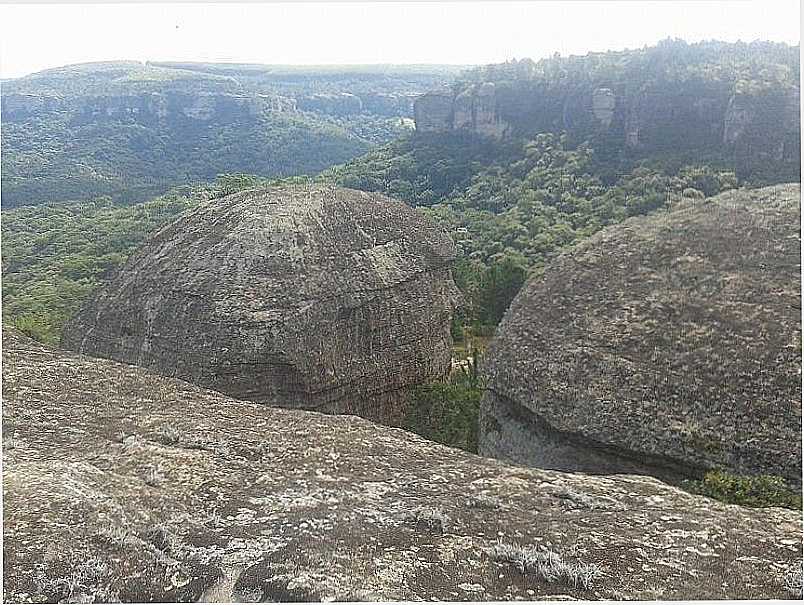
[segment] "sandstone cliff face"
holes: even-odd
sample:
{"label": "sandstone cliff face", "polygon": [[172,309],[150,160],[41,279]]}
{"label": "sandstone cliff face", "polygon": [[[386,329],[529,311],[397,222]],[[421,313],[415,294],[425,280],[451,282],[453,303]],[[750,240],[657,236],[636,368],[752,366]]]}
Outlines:
{"label": "sandstone cliff face", "polygon": [[440,132],[464,130],[498,138],[514,135],[530,136],[542,132],[565,130],[584,138],[604,133],[619,140],[622,147],[641,152],[725,149],[734,158],[735,168],[740,178],[761,177],[774,162],[794,173],[800,161],[799,88],[792,88],[786,92],[774,91],[746,96],[716,85],[697,96],[686,90],[666,91],[615,89],[591,85],[561,92],[530,82],[463,84],[450,93],[441,91],[421,95],[414,104],[416,128],[420,132]]}
{"label": "sandstone cliff face", "polygon": [[448,370],[451,349],[450,320],[458,295],[449,270],[455,252],[451,240],[405,204],[380,195],[332,187],[299,185],[253,190],[208,202],[154,235],[66,326],[61,344],[77,351],[148,367],[246,400],[339,413],[353,413],[393,424],[403,415],[404,389],[441,376]]}
{"label": "sandstone cliff face", "polygon": [[160,92],[148,92],[129,94],[120,94],[73,96],[68,97],[26,94],[2,95],[2,119],[12,122],[25,121],[35,116],[50,113],[65,113],[73,116],[78,122],[97,121],[107,119],[133,118],[149,122],[183,119],[202,121],[230,122],[239,119],[251,119],[265,112],[292,112],[296,110],[295,100],[275,95],[202,92],[191,93],[174,91]]}
{"label": "sandstone cliff face", "polygon": [[723,140],[734,151],[736,160],[736,169],[738,176],[749,176],[754,172],[760,173],[777,170],[780,165],[796,168],[800,161],[800,90],[796,88],[783,92],[749,95],[735,95],[730,99],[725,118]]}
{"label": "sandstone cliff face", "polygon": [[485,83],[465,90],[456,96],[453,103],[453,129],[468,129],[483,135],[498,137],[504,136],[508,125],[500,119],[496,106],[495,85],[491,83]]}
{"label": "sandstone cliff face", "polygon": [[453,126],[454,112],[453,106],[454,100],[452,93],[447,90],[440,90],[427,93],[417,98],[414,104],[414,118],[417,130],[421,132],[438,132],[450,130]]}
{"label": "sandstone cliff face", "polygon": [[754,190],[733,191],[662,214],[632,220],[604,230],[549,264],[542,276],[532,279],[515,299],[499,327],[487,359],[488,391],[481,404],[480,453],[547,468],[601,472],[646,472],[663,476],[694,475],[715,467],[739,473],[780,475],[795,483],[801,483],[800,186],[787,185]]}
{"label": "sandstone cliff face", "polygon": [[610,88],[598,88],[593,91],[592,96],[592,113],[599,124],[605,128],[609,128],[613,120],[616,104],[616,97]]}
{"label": "sandstone cliff face", "polygon": [[[801,575],[801,514],[783,509],[750,510],[693,496],[649,478],[622,476],[604,478],[512,467],[428,442],[414,435],[358,419],[276,408],[239,401],[128,365],[49,350],[14,332],[3,334],[3,468],[4,598],[11,602],[206,601],[445,600],[786,598],[785,579]],[[516,565],[523,553],[529,555],[523,573]],[[533,550],[504,549],[513,542]],[[568,570],[579,571],[574,583]]]}
{"label": "sandstone cliff face", "polygon": [[389,116],[398,116],[413,117],[413,106],[414,100],[420,95],[413,93],[365,93],[360,96],[364,109],[374,114]]}

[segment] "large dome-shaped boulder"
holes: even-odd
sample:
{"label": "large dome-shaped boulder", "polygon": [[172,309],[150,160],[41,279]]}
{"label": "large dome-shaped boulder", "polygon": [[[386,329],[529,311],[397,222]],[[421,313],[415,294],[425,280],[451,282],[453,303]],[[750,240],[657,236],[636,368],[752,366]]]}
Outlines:
{"label": "large dome-shaped boulder", "polygon": [[79,352],[144,366],[245,400],[338,413],[352,413],[392,424],[400,419],[407,388],[446,373],[451,356],[450,320],[458,295],[449,270],[455,249],[449,237],[432,226],[423,216],[401,202],[376,194],[328,186],[292,185],[250,190],[207,202],[152,236],[128,261],[110,283],[98,291],[65,328],[61,345]]}
{"label": "large dome-shaped boulder", "polygon": [[717,467],[741,474],[775,474],[801,484],[801,360],[800,185],[785,185],[753,190],[732,191],[606,229],[549,263],[543,274],[532,279],[516,298],[500,325],[487,359],[487,392],[481,405],[480,451],[484,454],[547,468],[596,472],[648,472],[659,475],[694,476]]}

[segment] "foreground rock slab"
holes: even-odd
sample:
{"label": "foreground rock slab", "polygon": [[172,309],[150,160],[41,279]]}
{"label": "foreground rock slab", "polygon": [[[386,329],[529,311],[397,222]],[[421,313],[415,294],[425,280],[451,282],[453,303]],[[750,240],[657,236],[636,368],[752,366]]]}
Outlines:
{"label": "foreground rock slab", "polygon": [[65,328],[61,345],[75,351],[147,367],[245,400],[326,412],[356,414],[393,425],[403,419],[407,388],[444,376],[451,359],[450,320],[458,295],[449,270],[456,251],[449,237],[404,203],[381,195],[330,186],[286,185],[246,191],[210,201],[184,215],[148,239],[104,288],[100,288]]}
{"label": "foreground rock slab", "polygon": [[518,294],[500,325],[486,361],[488,389],[481,406],[480,450],[483,454],[546,468],[592,472],[644,472],[665,476],[695,476],[715,467],[742,474],[774,474],[801,485],[801,352],[800,185],[783,185],[752,190],[738,190],[607,228],[553,261]]}
{"label": "foreground rock slab", "polygon": [[402,430],[378,426],[353,416],[332,416],[243,402],[132,366],[50,350],[12,331],[4,333],[3,394],[4,592],[6,601],[215,601],[372,600],[645,599],[770,598],[790,596],[785,587],[801,572],[801,520],[798,512],[780,509],[756,510],[727,506],[639,476],[597,477],[514,467],[434,444]]}

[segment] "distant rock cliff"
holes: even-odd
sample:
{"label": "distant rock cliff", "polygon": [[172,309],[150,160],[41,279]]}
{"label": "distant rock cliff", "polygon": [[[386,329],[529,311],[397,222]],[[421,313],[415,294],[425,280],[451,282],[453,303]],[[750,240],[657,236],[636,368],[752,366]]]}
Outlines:
{"label": "distant rock cliff", "polygon": [[527,60],[482,68],[466,75],[449,88],[436,89],[418,98],[413,108],[418,132],[468,131],[499,138],[534,135],[541,132],[567,131],[575,140],[591,139],[605,155],[621,151],[633,158],[661,154],[683,156],[690,153],[730,159],[739,177],[760,180],[772,173],[793,181],[800,173],[800,131],[798,63],[791,57],[799,51],[782,45],[769,47],[718,43],[691,45],[669,43],[648,49],[543,60],[537,64]]}
{"label": "distant rock cliff", "polygon": [[544,274],[533,278],[517,296],[500,325],[487,358],[488,390],[481,405],[480,450],[483,454],[546,468],[592,472],[647,472],[659,475],[693,476],[718,467],[741,474],[774,474],[801,485],[801,368],[800,185],[731,191],[681,207],[607,228],[546,265]]}
{"label": "distant rock cliff", "polygon": [[226,64],[109,62],[65,66],[1,82],[0,109],[3,133],[2,208],[56,201],[73,201],[105,196],[127,203],[146,200],[177,185],[211,181],[221,174],[246,173],[269,177],[312,174],[357,157],[376,145],[408,132],[414,97],[441,83],[452,80],[459,68],[452,66],[389,66],[307,67]]}
{"label": "distant rock cliff", "polygon": [[310,111],[337,116],[346,116],[367,113],[382,116],[413,116],[413,104],[418,95],[410,93],[367,93],[355,94],[344,92],[339,93],[322,93],[298,97],[296,101],[299,109],[305,111]]}
{"label": "distant rock cliff", "polygon": [[776,508],[760,510],[729,506],[638,476],[595,477],[510,466],[429,442],[412,434],[348,416],[328,416],[243,402],[135,367],[46,348],[12,331],[3,333],[3,585],[5,602],[244,602],[413,601],[763,599],[800,598],[802,527],[800,512]]}
{"label": "distant rock cliff", "polygon": [[70,113],[77,122],[98,122],[107,119],[126,118],[150,122],[183,119],[199,121],[231,122],[240,119],[252,119],[264,112],[292,112],[296,110],[295,100],[273,95],[252,94],[167,92],[131,94],[64,97],[27,94],[11,94],[2,96],[2,119],[11,122],[23,121],[38,115],[61,112]]}
{"label": "distant rock cliff", "polygon": [[444,375],[450,363],[450,319],[458,297],[449,268],[456,252],[450,238],[405,204],[380,195],[333,187],[289,186],[247,191],[211,201],[188,213],[147,240],[106,287],[101,288],[66,327],[62,345],[80,352],[137,364],[251,401],[358,415],[394,424],[404,415],[405,389]]}

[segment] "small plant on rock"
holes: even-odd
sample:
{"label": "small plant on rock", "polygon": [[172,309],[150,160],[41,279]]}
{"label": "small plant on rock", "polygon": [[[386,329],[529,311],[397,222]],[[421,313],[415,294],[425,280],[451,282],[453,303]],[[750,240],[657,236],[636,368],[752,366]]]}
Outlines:
{"label": "small plant on rock", "polygon": [[802,495],[790,488],[782,477],[770,475],[742,476],[719,470],[707,472],[702,480],[684,482],[684,486],[690,491],[730,504],[735,504],[751,507],[781,507],[802,510]]}
{"label": "small plant on rock", "polygon": [[445,533],[449,523],[449,518],[441,509],[429,508],[419,508],[408,514],[407,518],[414,521],[419,529],[421,529],[432,532]]}
{"label": "small plant on rock", "polygon": [[519,570],[522,574],[535,576],[549,583],[560,582],[573,587],[578,587],[589,590],[597,579],[604,574],[597,565],[580,562],[567,562],[557,553],[544,547],[525,546],[498,542],[488,552],[493,560],[507,562]]}
{"label": "small plant on rock", "polygon": [[492,496],[481,494],[470,496],[467,500],[467,506],[470,508],[494,510],[498,510],[502,507],[502,503],[500,499],[495,496]]}
{"label": "small plant on rock", "polygon": [[157,440],[165,445],[178,445],[181,441],[182,433],[174,425],[164,425],[156,431]]}

